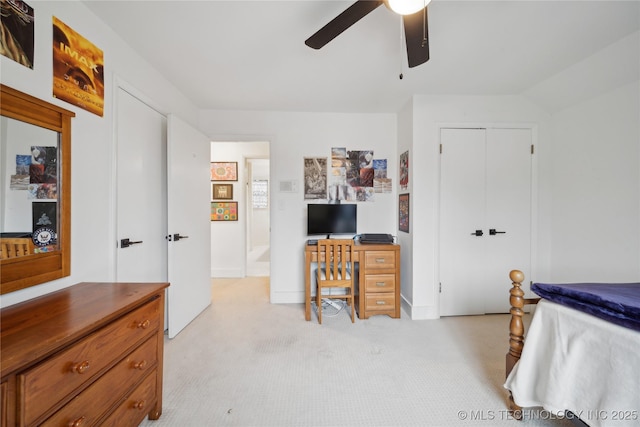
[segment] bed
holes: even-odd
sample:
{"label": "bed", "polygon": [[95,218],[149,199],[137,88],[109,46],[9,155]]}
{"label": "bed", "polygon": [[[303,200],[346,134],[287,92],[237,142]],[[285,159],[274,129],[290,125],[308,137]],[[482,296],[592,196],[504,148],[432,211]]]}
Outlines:
{"label": "bed", "polygon": [[[524,298],[522,287],[524,274],[514,269],[509,275],[513,283],[510,291],[511,315],[509,334],[509,350],[506,357],[506,381],[504,385],[509,392],[509,410],[516,419],[539,418],[541,407],[553,416],[575,418],[592,427],[609,426],[640,426],[640,283],[627,283],[533,284],[530,289],[542,298]],[[525,307],[533,304],[535,308],[526,336],[526,347],[523,318]]]}

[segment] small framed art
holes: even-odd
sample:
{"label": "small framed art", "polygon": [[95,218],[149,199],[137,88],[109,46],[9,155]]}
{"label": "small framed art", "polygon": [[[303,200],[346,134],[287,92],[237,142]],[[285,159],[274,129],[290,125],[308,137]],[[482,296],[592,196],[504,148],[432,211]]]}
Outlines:
{"label": "small framed art", "polygon": [[211,181],[237,181],[238,179],[237,162],[211,162]]}
{"label": "small framed art", "polygon": [[399,230],[405,232],[409,233],[410,223],[410,211],[409,207],[410,199],[410,194],[399,194]]}
{"label": "small framed art", "polygon": [[229,200],[233,199],[233,184],[212,184],[212,200]]}
{"label": "small framed art", "polygon": [[211,221],[238,221],[238,202],[211,202]]}

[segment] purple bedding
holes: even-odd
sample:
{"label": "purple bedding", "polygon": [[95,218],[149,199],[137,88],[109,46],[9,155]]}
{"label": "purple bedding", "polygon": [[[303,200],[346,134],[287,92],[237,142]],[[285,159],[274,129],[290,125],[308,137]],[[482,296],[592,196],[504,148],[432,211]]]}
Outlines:
{"label": "purple bedding", "polygon": [[534,283],[530,289],[544,299],[582,311],[619,325],[640,331],[640,283],[589,283],[555,284]]}

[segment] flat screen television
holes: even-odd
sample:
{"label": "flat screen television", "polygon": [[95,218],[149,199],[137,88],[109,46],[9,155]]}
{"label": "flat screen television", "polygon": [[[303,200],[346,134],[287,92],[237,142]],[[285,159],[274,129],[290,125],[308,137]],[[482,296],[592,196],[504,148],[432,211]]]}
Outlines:
{"label": "flat screen television", "polygon": [[328,238],[331,234],[357,234],[357,204],[308,204],[307,231],[307,235],[327,235]]}

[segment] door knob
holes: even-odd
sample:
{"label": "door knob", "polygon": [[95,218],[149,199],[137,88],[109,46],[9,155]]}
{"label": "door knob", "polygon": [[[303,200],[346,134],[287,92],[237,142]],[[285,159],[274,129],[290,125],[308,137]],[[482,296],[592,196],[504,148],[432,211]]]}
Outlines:
{"label": "door knob", "polygon": [[490,235],[503,234],[507,233],[504,231],[496,231],[496,229],[490,229],[489,232]]}
{"label": "door knob", "polygon": [[479,236],[483,236],[483,231],[481,230],[475,230],[475,232],[472,232],[471,235]]}
{"label": "door knob", "polygon": [[174,234],[173,235],[173,241],[177,241],[181,239],[185,239],[189,237],[190,236],[182,236],[178,233]]}
{"label": "door knob", "polygon": [[132,241],[128,238],[124,238],[126,239],[121,239],[120,244],[121,242],[121,248],[126,248],[130,246],[136,244],[140,244],[144,242],[142,241]]}

